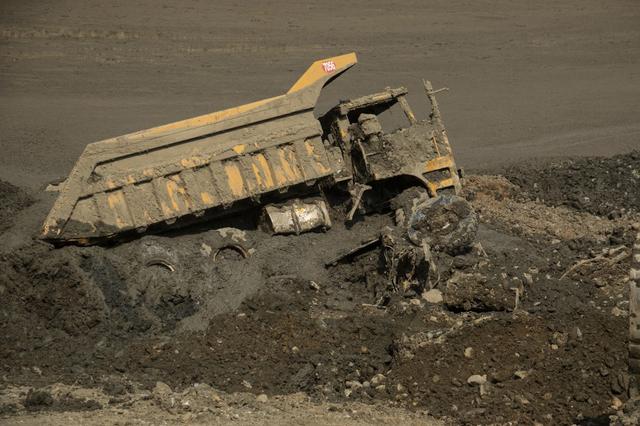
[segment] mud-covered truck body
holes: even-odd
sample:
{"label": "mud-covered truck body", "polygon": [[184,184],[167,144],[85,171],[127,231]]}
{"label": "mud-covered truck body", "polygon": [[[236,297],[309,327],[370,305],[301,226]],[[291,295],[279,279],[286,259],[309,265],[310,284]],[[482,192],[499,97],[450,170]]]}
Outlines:
{"label": "mud-covered truck body", "polygon": [[[459,182],[451,152],[432,91],[427,91],[434,105],[430,120],[417,121],[405,100],[406,89],[389,89],[379,94],[340,103],[319,120],[314,117],[314,109],[322,88],[357,62],[356,55],[351,53],[314,62],[286,94],[217,112],[89,144],[80,157],[69,176],[59,187],[59,195],[43,226],[42,238],[55,243],[91,244],[127,234],[144,233],[192,221],[215,218],[246,207],[258,205],[342,183],[350,186],[403,177],[415,179],[433,195],[446,188],[458,191]],[[396,104],[402,106],[410,126],[388,134],[377,128],[376,115]]]}

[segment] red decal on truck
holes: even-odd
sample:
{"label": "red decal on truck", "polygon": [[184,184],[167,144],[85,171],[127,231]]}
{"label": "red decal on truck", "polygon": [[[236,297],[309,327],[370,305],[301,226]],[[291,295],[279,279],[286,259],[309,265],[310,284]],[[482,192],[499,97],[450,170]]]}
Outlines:
{"label": "red decal on truck", "polygon": [[324,61],[326,62],[322,62],[322,67],[325,73],[331,73],[335,71],[336,70],[336,66],[334,61]]}

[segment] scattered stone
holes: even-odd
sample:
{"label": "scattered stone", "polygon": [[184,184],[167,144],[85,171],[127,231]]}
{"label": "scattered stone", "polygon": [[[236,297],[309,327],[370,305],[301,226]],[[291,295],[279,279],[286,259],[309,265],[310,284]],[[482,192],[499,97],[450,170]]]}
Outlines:
{"label": "scattered stone", "polygon": [[579,327],[574,327],[570,334],[571,339],[575,341],[582,341],[583,334]]}
{"label": "scattered stone", "polygon": [[381,385],[375,387],[375,388],[377,392],[384,392],[386,390],[386,386],[383,384]]}
{"label": "scattered stone", "polygon": [[471,347],[466,347],[464,351],[464,357],[469,359],[473,357],[474,353],[474,349]]}
{"label": "scattered stone", "polygon": [[596,287],[601,288],[606,286],[607,284],[606,282],[599,277],[595,277],[591,280],[595,283]]}
{"label": "scattered stone", "polygon": [[529,273],[523,273],[524,282],[528,285],[530,286],[533,285],[533,276]]}
{"label": "scattered stone", "polygon": [[297,346],[293,346],[291,349],[292,353],[296,354],[299,353],[300,350],[299,349]]}
{"label": "scattered stone", "polygon": [[568,337],[569,339],[568,333],[560,332],[554,332],[552,337],[555,342],[558,346],[562,346],[566,344],[568,341]]}
{"label": "scattered stone", "polygon": [[621,400],[618,398],[614,396],[611,401],[611,408],[615,410],[617,410],[621,408],[623,404]]}
{"label": "scattered stone", "polygon": [[268,400],[268,396],[265,394],[260,394],[256,397],[256,401],[262,403],[266,403]]}
{"label": "scattered stone", "polygon": [[487,376],[485,375],[480,375],[476,374],[471,376],[467,379],[467,383],[471,385],[478,385],[478,386],[486,384],[487,380]]}
{"label": "scattered stone", "polygon": [[427,291],[422,294],[423,299],[430,303],[434,304],[438,304],[443,302],[443,296],[441,291],[437,289],[432,289]]}
{"label": "scattered stone", "polygon": [[401,384],[397,384],[396,387],[396,389],[398,393],[402,393],[406,391],[406,388]]}
{"label": "scattered stone", "polygon": [[345,384],[347,387],[353,390],[362,388],[364,386],[358,381],[349,381],[345,382]]}
{"label": "scattered stone", "polygon": [[377,374],[371,378],[370,382],[372,386],[376,387],[386,381],[386,377],[382,374]]}
{"label": "scattered stone", "polygon": [[252,389],[252,384],[246,380],[244,380],[241,382],[242,386],[243,386],[248,389]]}
{"label": "scattered stone", "polygon": [[625,312],[620,309],[617,307],[613,307],[611,311],[611,314],[616,317],[618,317],[624,315]]}
{"label": "scattered stone", "polygon": [[316,282],[312,281],[311,280],[309,284],[311,288],[317,291],[321,290],[320,289],[320,287]]}
{"label": "scattered stone", "polygon": [[153,395],[157,397],[163,397],[171,394],[172,390],[169,385],[163,382],[157,382],[152,391]]}
{"label": "scattered stone", "polygon": [[[471,311],[477,312],[496,311],[509,311],[513,310],[514,304],[514,291],[510,289],[515,284],[510,280],[505,279],[502,281],[481,273],[463,273],[456,271],[446,283],[443,289],[443,302],[446,307],[454,311],[462,311],[466,312]],[[519,292],[520,299],[523,292]]]}

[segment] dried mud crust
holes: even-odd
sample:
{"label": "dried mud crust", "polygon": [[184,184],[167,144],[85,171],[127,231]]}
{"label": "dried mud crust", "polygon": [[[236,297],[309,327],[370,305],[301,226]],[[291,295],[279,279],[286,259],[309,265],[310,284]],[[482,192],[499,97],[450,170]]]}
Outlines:
{"label": "dried mud crust", "polygon": [[[0,257],[0,296],[0,333],[6,340],[0,347],[0,387],[25,386],[35,390],[58,382],[102,389],[114,398],[104,406],[118,407],[125,395],[154,388],[159,380],[179,393],[200,382],[221,391],[276,395],[304,392],[315,401],[376,403],[412,410],[423,410],[456,423],[484,424],[501,422],[559,424],[606,418],[626,396],[627,289],[622,273],[628,269],[627,257],[611,263],[632,234],[626,221],[614,221],[587,213],[518,198],[518,187],[500,177],[476,176],[467,181],[467,196],[476,210],[480,224],[475,247],[456,256],[436,252],[439,275],[432,282],[437,288],[429,295],[409,299],[390,293],[379,267],[379,248],[327,269],[324,263],[377,234],[383,227],[393,225],[392,215],[370,215],[347,229],[337,219],[331,231],[290,237],[269,237],[254,231],[240,231],[252,253],[249,258],[211,259],[221,232],[210,231],[167,237],[148,237],[116,247],[67,248],[54,250],[38,243]],[[2,416],[20,416],[25,406],[3,407]],[[157,262],[142,268],[149,252]],[[596,259],[571,270],[578,261]],[[161,262],[171,263],[172,272]]]}

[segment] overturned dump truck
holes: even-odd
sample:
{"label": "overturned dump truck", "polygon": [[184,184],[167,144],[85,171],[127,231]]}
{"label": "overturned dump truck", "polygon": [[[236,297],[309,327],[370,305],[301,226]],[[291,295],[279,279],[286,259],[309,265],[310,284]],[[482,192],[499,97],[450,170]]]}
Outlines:
{"label": "overturned dump truck", "polygon": [[[324,189],[342,187],[351,194],[352,206],[347,218],[352,219],[366,191],[420,185],[431,198],[445,192],[456,194],[460,188],[459,177],[431,84],[425,81],[425,88],[433,109],[428,119],[417,120],[406,99],[407,90],[403,88],[390,89],[360,98],[341,102],[317,120],[314,109],[322,88],[357,62],[356,54],[350,53],[314,62],[285,94],[236,107],[89,144],[80,157],[67,179],[58,186],[59,195],[43,226],[42,238],[57,245],[73,243],[87,245],[183,225],[198,220],[209,220],[258,205],[267,206],[264,213],[274,232],[301,232],[318,225],[331,226],[324,201],[301,202],[278,207],[276,203],[308,195],[321,194]],[[382,117],[393,107],[400,107],[406,125],[394,131],[386,131]]]}

